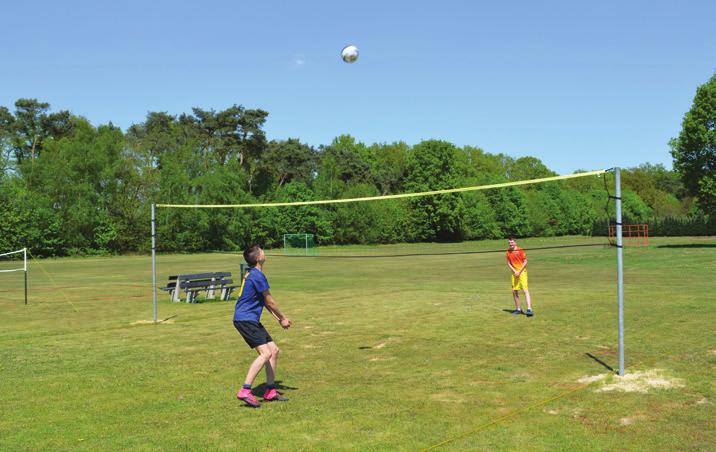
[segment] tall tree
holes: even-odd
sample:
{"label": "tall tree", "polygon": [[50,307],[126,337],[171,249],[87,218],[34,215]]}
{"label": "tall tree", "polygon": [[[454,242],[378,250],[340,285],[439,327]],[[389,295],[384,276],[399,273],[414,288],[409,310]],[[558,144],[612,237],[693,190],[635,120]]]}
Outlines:
{"label": "tall tree", "polygon": [[380,192],[384,195],[401,191],[406,173],[409,150],[409,146],[403,142],[388,144],[374,144],[368,148],[370,157],[371,171],[374,180]]}
{"label": "tall tree", "polygon": [[674,167],[680,172],[683,183],[690,194],[696,196],[698,204],[707,214],[716,214],[716,73],[704,84],[698,87],[691,109],[685,114],[682,124],[682,129],[678,137],[671,140],[671,152],[674,159]]}
{"label": "tall tree", "polygon": [[275,141],[271,141],[268,145],[263,162],[266,172],[271,175],[275,183],[280,187],[289,182],[295,180],[299,180],[305,182],[309,182],[316,170],[315,164],[317,155],[313,148],[305,144],[300,143],[298,139],[289,138],[288,140]]}
{"label": "tall tree", "polygon": [[201,155],[207,167],[212,163],[225,165],[231,160],[237,159],[248,175],[249,190],[252,191],[254,179],[262,168],[261,161],[267,145],[265,133],[262,128],[269,113],[259,109],[247,109],[239,105],[234,105],[222,111],[206,110],[198,108],[193,108],[193,116],[184,115],[180,116],[180,122],[194,124],[197,128]]}
{"label": "tall tree", "polygon": [[528,156],[516,159],[512,164],[509,173],[509,179],[515,181],[541,178],[554,176],[557,174],[550,170],[537,158]]}
{"label": "tall tree", "polygon": [[10,169],[12,149],[10,145],[13,137],[13,133],[12,126],[14,119],[12,115],[6,107],[0,106],[0,181],[3,177]]}
{"label": "tall tree", "polygon": [[16,109],[14,118],[8,126],[13,132],[10,144],[14,158],[18,165],[28,160],[33,160],[39,156],[43,149],[46,140],[53,138],[58,139],[71,134],[73,125],[72,116],[68,111],[61,111],[54,113],[49,113],[50,103],[40,102],[36,99],[20,99],[15,102]]}
{"label": "tall tree", "polygon": [[370,155],[367,147],[362,143],[356,142],[355,138],[349,135],[342,135],[335,138],[331,144],[321,149],[321,160],[332,160],[335,165],[334,169],[336,177],[346,184],[351,183],[372,183]]}
{"label": "tall tree", "polygon": [[[409,156],[407,166],[406,189],[411,192],[422,192],[453,188],[457,187],[460,180],[460,175],[458,169],[454,163],[458,158],[458,149],[452,144],[446,141],[428,140],[414,146]],[[431,196],[424,196],[411,199],[410,204],[412,208],[414,239],[418,241],[458,241],[463,238],[465,209],[463,201],[459,194],[443,194]]]}

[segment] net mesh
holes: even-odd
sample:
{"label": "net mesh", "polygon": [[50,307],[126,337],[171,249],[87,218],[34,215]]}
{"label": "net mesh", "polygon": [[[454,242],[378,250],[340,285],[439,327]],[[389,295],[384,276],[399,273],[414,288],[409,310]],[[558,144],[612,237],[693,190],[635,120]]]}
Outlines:
{"label": "net mesh", "polygon": [[[609,206],[605,206],[609,198],[605,171],[601,170],[567,175],[427,191],[415,191],[393,195],[375,196],[376,188],[368,184],[346,185],[329,199],[314,199],[322,193],[295,192],[288,188],[277,191],[275,198],[282,201],[270,203],[207,205],[158,204],[158,251],[182,252],[219,251],[239,252],[252,244],[259,244],[270,254],[289,256],[317,256],[320,245],[320,256],[342,255],[435,255],[434,243],[455,243],[453,254],[486,252],[478,242],[516,237],[593,236],[607,237],[605,212],[614,215]],[[478,184],[483,179],[466,179],[465,184]],[[303,231],[299,234],[285,234],[285,231]],[[204,233],[198,231],[201,225],[206,225]],[[207,238],[220,239],[208,244]],[[447,247],[440,247],[442,255]]]}

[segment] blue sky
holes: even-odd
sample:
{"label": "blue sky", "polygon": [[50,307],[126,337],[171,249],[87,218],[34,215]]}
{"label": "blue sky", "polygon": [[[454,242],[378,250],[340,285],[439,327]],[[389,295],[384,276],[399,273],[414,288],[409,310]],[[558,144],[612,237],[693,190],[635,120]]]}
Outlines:
{"label": "blue sky", "polygon": [[[235,104],[269,111],[266,131],[270,139],[297,137],[311,145],[328,144],[338,134],[349,133],[365,143],[403,141],[414,144],[424,139],[436,138],[515,156],[533,155],[560,174],[582,169],[634,166],[648,161],[672,167],[667,141],[679,133],[682,117],[690,107],[696,88],[716,72],[716,1],[539,1],[488,2],[470,1],[207,1],[203,2],[157,1],[28,1],[4,3],[0,20],[0,104],[11,109],[16,98],[31,97],[51,103],[53,110],[68,109],[97,125],[111,121],[124,129],[143,120],[149,111],[190,112],[191,107],[222,109]],[[351,42],[361,50],[360,60],[351,66],[340,61],[340,49]]]}

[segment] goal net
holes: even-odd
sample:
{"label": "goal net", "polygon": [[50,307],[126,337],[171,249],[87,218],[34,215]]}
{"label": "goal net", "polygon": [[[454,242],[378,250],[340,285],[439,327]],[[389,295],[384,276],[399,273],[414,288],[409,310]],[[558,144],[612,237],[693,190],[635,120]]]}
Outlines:
{"label": "goal net", "polygon": [[[24,284],[24,300],[27,305],[27,249],[24,248],[19,250],[2,253],[0,255],[0,289],[12,293],[20,292],[23,290],[19,284]],[[25,283],[19,283],[17,278],[13,278],[11,274],[22,274],[22,279]]]}
{"label": "goal net", "polygon": [[299,234],[283,234],[283,249],[284,255],[291,256],[314,256],[318,255],[317,249],[313,234],[303,233]]}

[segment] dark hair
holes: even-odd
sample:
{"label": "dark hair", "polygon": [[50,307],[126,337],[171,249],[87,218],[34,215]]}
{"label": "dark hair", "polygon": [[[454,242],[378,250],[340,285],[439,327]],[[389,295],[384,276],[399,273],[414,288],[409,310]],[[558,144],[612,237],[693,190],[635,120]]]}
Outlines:
{"label": "dark hair", "polygon": [[245,250],[243,253],[244,260],[246,261],[248,265],[252,267],[256,265],[258,258],[260,254],[261,248],[259,245],[253,245]]}
{"label": "dark hair", "polygon": [[510,235],[508,238],[508,240],[516,241],[517,239],[514,235]]}

